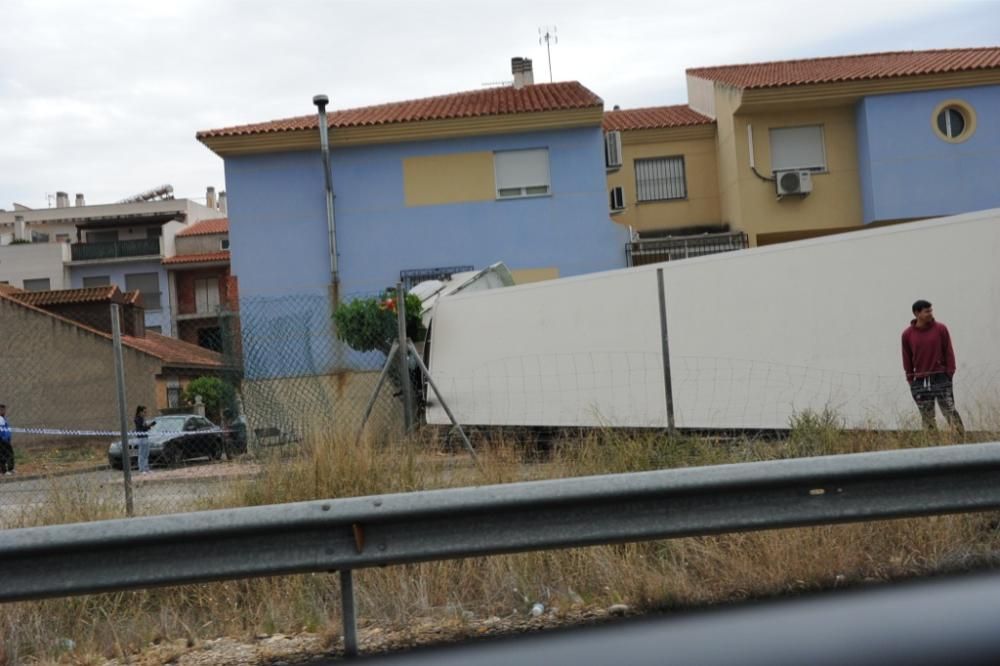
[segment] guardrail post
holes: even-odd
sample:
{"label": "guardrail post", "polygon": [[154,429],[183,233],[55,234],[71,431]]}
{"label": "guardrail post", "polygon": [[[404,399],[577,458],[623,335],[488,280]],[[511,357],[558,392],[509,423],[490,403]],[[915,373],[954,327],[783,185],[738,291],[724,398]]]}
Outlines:
{"label": "guardrail post", "polygon": [[352,569],[343,569],[339,571],[341,587],[344,644],[345,654],[352,657],[358,655],[357,623],[356,618],[355,601]]}

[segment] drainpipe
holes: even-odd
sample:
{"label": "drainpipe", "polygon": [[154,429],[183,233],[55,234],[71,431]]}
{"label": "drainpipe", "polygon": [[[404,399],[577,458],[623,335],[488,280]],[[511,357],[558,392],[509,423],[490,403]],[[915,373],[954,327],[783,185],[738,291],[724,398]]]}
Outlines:
{"label": "drainpipe", "polygon": [[329,243],[332,294],[334,308],[339,304],[339,282],[338,255],[336,241],[336,229],[334,213],[334,193],[333,195],[326,107],[329,102],[328,96],[320,94],[313,97],[313,102],[318,110],[318,118],[325,183],[326,208]]}

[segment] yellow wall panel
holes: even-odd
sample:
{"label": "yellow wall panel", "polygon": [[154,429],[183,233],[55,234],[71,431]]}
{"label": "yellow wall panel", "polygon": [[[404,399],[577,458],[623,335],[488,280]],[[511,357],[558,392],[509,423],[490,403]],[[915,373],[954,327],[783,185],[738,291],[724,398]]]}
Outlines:
{"label": "yellow wall panel", "polygon": [[[669,140],[660,132],[632,131],[623,136],[623,164],[621,168],[608,174],[609,189],[618,185],[624,188],[625,210],[611,217],[617,223],[630,226],[639,231],[659,230],[720,223],[720,214],[716,139],[712,133],[704,138]],[[634,161],[638,159],[673,156],[684,156],[687,197],[679,200],[637,202]]]}
{"label": "yellow wall panel", "polygon": [[493,152],[474,152],[412,157],[403,159],[403,172],[405,204],[409,206],[435,205],[464,202],[494,200],[496,196]]}
{"label": "yellow wall panel", "polygon": [[556,279],[560,276],[558,267],[548,267],[546,268],[538,268],[511,270],[511,274],[516,285],[518,285],[547,280]]}

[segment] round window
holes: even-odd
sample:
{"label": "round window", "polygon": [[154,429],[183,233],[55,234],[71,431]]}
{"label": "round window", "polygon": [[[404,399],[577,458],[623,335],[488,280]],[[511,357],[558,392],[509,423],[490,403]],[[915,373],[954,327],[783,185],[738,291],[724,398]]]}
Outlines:
{"label": "round window", "polygon": [[938,114],[937,119],[938,130],[945,136],[953,139],[958,138],[965,132],[966,124],[966,120],[964,115],[960,109],[956,107],[947,107]]}
{"label": "round window", "polygon": [[976,130],[976,115],[972,107],[960,100],[948,100],[938,105],[935,109],[931,119],[933,129],[940,138],[948,142],[955,143],[965,142]]}

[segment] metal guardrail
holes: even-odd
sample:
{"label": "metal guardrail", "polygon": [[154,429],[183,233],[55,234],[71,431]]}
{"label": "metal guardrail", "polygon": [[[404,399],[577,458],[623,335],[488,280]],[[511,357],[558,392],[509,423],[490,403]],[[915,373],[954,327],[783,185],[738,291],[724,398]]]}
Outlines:
{"label": "metal guardrail", "polygon": [[527,551],[780,528],[1000,509],[1000,442],[681,469],[362,497],[13,530],[0,533],[0,602],[291,573],[340,571],[344,590],[345,644],[349,653],[356,650],[351,569]]}

